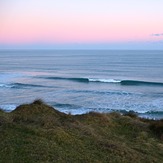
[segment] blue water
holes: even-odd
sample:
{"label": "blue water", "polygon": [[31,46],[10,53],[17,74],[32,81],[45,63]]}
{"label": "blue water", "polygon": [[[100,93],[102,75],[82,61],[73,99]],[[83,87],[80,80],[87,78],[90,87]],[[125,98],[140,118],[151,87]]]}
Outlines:
{"label": "blue water", "polygon": [[19,105],[23,103],[29,103],[36,99],[42,99],[47,103],[53,106],[57,109],[66,113],[77,114],[85,113],[90,111],[105,112],[116,111],[123,112],[131,110],[137,112],[140,116],[150,118],[163,118],[163,51],[129,51],[85,50],[68,51],[64,50],[44,51],[35,50],[27,51],[13,51],[0,51],[0,108],[10,111],[14,109]]}

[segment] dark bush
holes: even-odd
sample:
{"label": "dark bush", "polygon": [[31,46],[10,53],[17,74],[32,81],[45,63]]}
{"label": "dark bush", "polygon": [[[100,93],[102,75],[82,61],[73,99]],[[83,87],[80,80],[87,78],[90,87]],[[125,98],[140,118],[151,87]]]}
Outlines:
{"label": "dark bush", "polygon": [[44,104],[43,100],[40,99],[36,99],[33,103],[33,104],[40,105]]}
{"label": "dark bush", "polygon": [[133,111],[128,111],[130,112],[127,112],[122,115],[127,116],[134,118],[137,118],[138,117],[137,113]]}
{"label": "dark bush", "polygon": [[151,121],[149,126],[152,131],[158,136],[162,139],[163,139],[163,119],[161,120],[154,120],[156,121],[153,120]]}

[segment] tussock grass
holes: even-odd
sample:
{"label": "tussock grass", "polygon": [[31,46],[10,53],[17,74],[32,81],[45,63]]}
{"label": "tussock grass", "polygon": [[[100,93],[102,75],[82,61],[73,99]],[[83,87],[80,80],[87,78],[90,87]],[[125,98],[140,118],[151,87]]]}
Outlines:
{"label": "tussock grass", "polygon": [[162,140],[163,140],[163,119],[159,120],[145,119],[143,119],[141,120],[147,123],[148,123],[150,130],[157,136]]}
{"label": "tussock grass", "polygon": [[163,141],[163,118],[162,120],[152,121],[150,124],[150,129],[155,132],[159,137],[160,135],[160,137]]}
{"label": "tussock grass", "polygon": [[163,131],[163,120],[157,120],[159,121],[141,119],[131,113],[124,116],[117,113],[104,114],[92,112],[86,114],[73,116],[75,115],[61,113],[41,100],[35,100],[33,103],[20,105],[20,106],[10,113],[6,113],[0,109],[0,162],[9,162],[16,163],[21,162],[25,163],[42,162],[89,162],[132,163],[130,162],[139,163],[159,163],[163,162],[163,141],[162,137]]}

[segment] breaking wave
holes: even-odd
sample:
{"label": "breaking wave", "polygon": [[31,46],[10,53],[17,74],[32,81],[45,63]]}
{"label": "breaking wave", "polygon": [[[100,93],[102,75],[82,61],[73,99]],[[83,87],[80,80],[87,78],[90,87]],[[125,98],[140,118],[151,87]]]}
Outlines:
{"label": "breaking wave", "polygon": [[126,80],[112,79],[108,79],[92,78],[71,78],[67,77],[69,78],[63,77],[40,77],[43,78],[53,80],[67,80],[75,82],[79,82],[88,83],[94,82],[99,83],[109,83],[118,84],[126,86],[142,86],[140,85],[147,86],[163,86],[163,83],[159,82],[142,81],[134,80]]}
{"label": "breaking wave", "polygon": [[30,84],[16,83],[11,83],[9,84],[0,84],[0,88],[16,88],[17,89],[21,88],[25,88],[28,87],[26,88],[31,87],[44,87],[46,86],[38,85]]}
{"label": "breaking wave", "polygon": [[9,112],[15,109],[16,109],[17,106],[13,104],[10,104],[6,105],[0,105],[0,109],[5,110],[3,111]]}

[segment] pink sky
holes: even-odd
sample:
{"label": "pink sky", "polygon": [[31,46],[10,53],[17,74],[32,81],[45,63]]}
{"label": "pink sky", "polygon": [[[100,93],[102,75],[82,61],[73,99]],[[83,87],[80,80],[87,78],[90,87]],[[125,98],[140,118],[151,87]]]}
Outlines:
{"label": "pink sky", "polygon": [[46,0],[37,0],[33,1],[19,0],[2,0],[0,3],[0,44],[17,44],[15,45],[23,44],[42,43],[59,44],[82,43],[86,44],[101,43],[132,42],[159,42],[163,40],[163,11],[161,6],[163,6],[163,1],[159,1],[143,0],[139,2],[135,0],[130,1],[126,0],[121,1],[119,0],[111,1],[103,0],[99,1],[95,0],[85,0],[76,2],[75,0],[65,1],[67,0],[61,0],[57,2]]}

